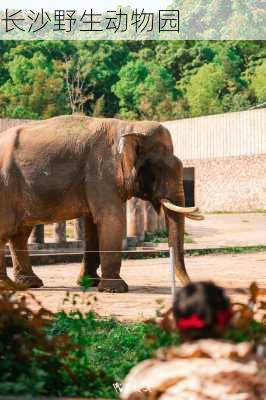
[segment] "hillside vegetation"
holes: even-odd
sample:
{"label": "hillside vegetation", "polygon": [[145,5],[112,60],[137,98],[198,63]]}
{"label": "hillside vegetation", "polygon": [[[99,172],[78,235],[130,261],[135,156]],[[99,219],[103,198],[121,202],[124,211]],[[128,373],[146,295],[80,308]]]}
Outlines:
{"label": "hillside vegetation", "polygon": [[233,111],[245,110],[266,102],[266,41],[124,41],[84,41],[80,42],[56,41],[36,41],[30,42],[0,41],[0,117],[25,118],[46,118],[61,114],[84,111],[87,115],[102,116],[116,116],[128,119],[150,119],[165,120]]}

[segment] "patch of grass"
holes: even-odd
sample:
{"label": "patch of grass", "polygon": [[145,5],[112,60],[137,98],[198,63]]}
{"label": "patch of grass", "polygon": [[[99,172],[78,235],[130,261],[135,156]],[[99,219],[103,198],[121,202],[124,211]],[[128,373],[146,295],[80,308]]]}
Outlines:
{"label": "patch of grass", "polygon": [[[146,232],[145,235],[144,240],[145,242],[156,243],[167,243],[168,241],[168,235],[167,230],[161,230],[153,233],[149,232]],[[186,233],[184,239],[185,243],[193,243],[193,241],[191,237]]]}
{"label": "patch of grass", "polygon": [[[239,246],[241,247],[236,246],[224,248],[192,249],[185,250],[185,256],[189,257],[196,256],[214,255],[231,254],[245,254],[261,252],[266,252],[266,245],[259,245],[257,246]],[[169,250],[159,251],[155,251],[149,252],[133,252],[129,254],[124,254],[122,258],[125,259],[144,259],[165,258],[169,258]]]}
{"label": "patch of grass", "polygon": [[[152,324],[140,323],[124,324],[119,322],[115,319],[97,319],[94,313],[90,311],[84,318],[80,313],[76,312],[68,315],[64,313],[57,314],[52,327],[49,332],[53,335],[68,335],[77,347],[72,353],[73,358],[69,364],[79,383],[78,387],[70,381],[64,388],[63,395],[68,396],[89,396],[111,398],[117,398],[113,385],[122,381],[132,367],[139,362],[152,356],[153,352],[159,347],[174,344],[180,344],[180,339],[178,333],[167,333],[161,330],[159,326]],[[89,380],[87,377],[88,372],[94,376],[94,380]]]}
{"label": "patch of grass", "polygon": [[145,242],[156,243],[167,243],[168,239],[167,231],[165,230],[161,230],[153,233],[151,232],[145,232],[144,240]]}
{"label": "patch of grass", "polygon": [[219,248],[199,249],[193,249],[185,251],[186,256],[202,256],[212,254],[218,254],[216,255],[225,254],[244,254],[260,252],[266,251],[266,245],[258,245],[254,246],[235,246],[224,248]]}
{"label": "patch of grass", "polygon": [[184,241],[185,243],[190,244],[195,243],[195,242],[189,234],[185,233]]}

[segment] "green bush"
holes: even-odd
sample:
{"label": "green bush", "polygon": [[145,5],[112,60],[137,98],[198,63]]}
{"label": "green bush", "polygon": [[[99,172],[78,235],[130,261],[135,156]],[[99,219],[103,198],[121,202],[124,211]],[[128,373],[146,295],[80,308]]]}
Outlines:
{"label": "green bush", "polygon": [[69,396],[76,396],[74,395],[114,398],[114,391],[113,384],[121,382],[132,367],[140,361],[150,357],[157,347],[173,344],[178,344],[180,340],[178,335],[173,333],[169,334],[161,330],[159,326],[145,323],[123,324],[114,319],[97,319],[94,313],[90,312],[83,317],[78,311],[68,315],[63,312],[56,315],[52,328],[50,330],[53,336],[60,335],[68,335],[72,343],[77,346],[72,350],[69,365],[79,384],[75,385],[69,378],[62,394]]}
{"label": "green bush", "polygon": [[114,398],[118,396],[113,385],[121,382],[131,368],[140,361],[150,357],[156,348],[163,346],[180,343],[178,333],[167,333],[158,326],[151,323],[145,323],[123,324],[114,319],[98,319],[92,311],[83,316],[79,311],[68,314],[63,312],[53,315],[48,313],[42,308],[40,312],[35,313],[27,308],[25,302],[16,299],[15,295],[0,293],[0,395],[16,395],[29,394],[35,396],[74,396]]}

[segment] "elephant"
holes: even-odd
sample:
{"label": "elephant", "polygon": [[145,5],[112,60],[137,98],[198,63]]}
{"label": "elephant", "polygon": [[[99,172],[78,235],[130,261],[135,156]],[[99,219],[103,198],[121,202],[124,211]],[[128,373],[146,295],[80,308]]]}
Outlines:
{"label": "elephant", "polygon": [[[43,281],[33,272],[27,247],[27,242],[33,228],[36,224],[45,224],[82,217],[85,221],[85,250],[78,282],[85,276],[90,276],[93,286],[98,286],[98,291],[115,292],[127,292],[128,286],[120,276],[123,229],[123,207],[126,201],[134,196],[150,202],[158,213],[163,206],[169,235],[169,244],[174,250],[174,262],[176,273],[182,284],[187,284],[189,280],[184,261],[184,217],[198,219],[197,207],[184,207],[183,174],[182,162],[174,155],[170,133],[162,124],[152,121],[125,121],[113,118],[98,118],[76,115],[66,115],[38,121],[33,121],[7,130],[0,133],[0,282],[15,286],[21,284],[29,288],[43,287]],[[5,245],[9,242],[14,274],[14,282],[8,277],[4,263]],[[101,278],[96,272],[101,265]]]}

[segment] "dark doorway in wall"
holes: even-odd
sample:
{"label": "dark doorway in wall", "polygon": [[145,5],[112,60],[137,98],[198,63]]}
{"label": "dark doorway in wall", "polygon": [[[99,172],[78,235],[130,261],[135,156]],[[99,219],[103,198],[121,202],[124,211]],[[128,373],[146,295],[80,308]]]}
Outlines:
{"label": "dark doorway in wall", "polygon": [[195,169],[192,167],[188,167],[190,168],[184,168],[184,183],[185,201],[185,205],[188,207],[194,206],[195,204],[195,198],[194,194],[195,184]]}

